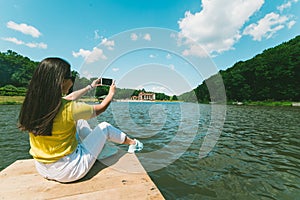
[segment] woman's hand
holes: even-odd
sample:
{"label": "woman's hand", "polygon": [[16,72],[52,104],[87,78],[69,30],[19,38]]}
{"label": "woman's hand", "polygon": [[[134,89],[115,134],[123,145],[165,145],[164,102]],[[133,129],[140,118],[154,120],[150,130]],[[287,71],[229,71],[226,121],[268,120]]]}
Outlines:
{"label": "woman's hand", "polygon": [[97,116],[98,115],[106,110],[109,105],[111,102],[116,91],[116,87],[115,82],[114,80],[110,87],[108,95],[107,95],[103,101],[99,104],[94,105],[94,109]]}
{"label": "woman's hand", "polygon": [[116,91],[116,88],[115,81],[114,79],[111,85],[109,90],[109,94],[114,95]]}
{"label": "woman's hand", "polygon": [[90,85],[92,86],[92,88],[98,87],[96,86],[101,86],[100,81],[100,79],[98,79],[94,80]]}

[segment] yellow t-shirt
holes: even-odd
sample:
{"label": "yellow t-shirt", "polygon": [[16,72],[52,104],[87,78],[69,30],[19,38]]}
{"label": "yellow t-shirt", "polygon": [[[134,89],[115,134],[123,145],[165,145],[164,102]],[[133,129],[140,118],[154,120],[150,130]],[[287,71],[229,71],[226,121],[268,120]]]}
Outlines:
{"label": "yellow t-shirt", "polygon": [[31,148],[29,152],[35,160],[45,163],[52,163],[69,154],[70,154],[77,148],[78,142],[76,139],[76,121],[80,119],[90,119],[93,115],[94,111],[93,106],[82,102],[68,101],[62,98],[62,104],[61,108],[59,112],[54,119],[52,131],[52,136],[36,136],[35,137],[33,133],[29,133],[30,137],[30,144]]}

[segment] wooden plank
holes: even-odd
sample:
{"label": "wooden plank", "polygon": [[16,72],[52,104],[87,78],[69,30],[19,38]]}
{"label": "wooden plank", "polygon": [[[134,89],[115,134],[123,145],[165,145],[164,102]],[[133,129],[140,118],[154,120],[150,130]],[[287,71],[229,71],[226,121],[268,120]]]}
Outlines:
{"label": "wooden plank", "polygon": [[97,161],[91,171],[82,179],[73,183],[63,184],[53,181],[49,181],[41,177],[37,172],[35,168],[33,159],[25,160],[19,160],[0,172],[0,189],[1,187],[0,199],[73,199],[165,199],[146,172],[137,158],[134,154],[122,154],[118,153],[118,154],[106,159],[101,162],[103,163]]}

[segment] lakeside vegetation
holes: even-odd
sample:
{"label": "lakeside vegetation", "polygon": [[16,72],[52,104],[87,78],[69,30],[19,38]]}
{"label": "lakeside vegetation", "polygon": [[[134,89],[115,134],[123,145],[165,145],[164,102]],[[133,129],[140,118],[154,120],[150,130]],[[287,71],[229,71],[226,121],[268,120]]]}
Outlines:
{"label": "lakeside vegetation", "polygon": [[[198,87],[191,91],[178,96],[169,96],[163,93],[155,93],[156,100],[161,101],[179,101],[205,103],[214,102],[218,102],[218,96],[211,96],[206,85],[212,84],[218,87],[224,83],[228,104],[245,105],[287,106],[291,106],[293,102],[300,102],[300,35],[291,40],[283,43],[275,47],[264,50],[263,52],[246,61],[239,61],[231,67],[225,70],[221,70],[218,74],[212,76],[201,83]],[[0,53],[0,104],[18,104],[22,103],[25,93],[34,70],[38,63],[31,60],[10,50],[4,53]],[[145,90],[123,89],[117,88],[116,99],[128,99],[142,91],[146,92]],[[76,88],[83,88],[96,78],[93,78],[89,80],[84,77],[80,77],[77,71],[72,72],[76,79]],[[98,87],[95,92],[91,91],[85,95],[88,99],[95,94],[96,99],[108,93],[108,87]],[[218,92],[213,93],[218,95]]]}
{"label": "lakeside vegetation", "polygon": [[257,106],[293,106],[293,102],[289,101],[248,101],[244,102],[228,102],[229,105],[240,105]]}
{"label": "lakeside vegetation", "polygon": [[23,96],[0,96],[0,105],[18,105],[23,103],[25,97]]}
{"label": "lakeside vegetation", "polygon": [[[202,103],[213,102],[218,102],[218,96],[210,96],[207,86],[207,84],[219,86],[224,83],[224,84],[226,91],[227,101],[232,102],[259,102],[278,102],[291,101],[300,102],[300,96],[300,36],[298,36],[293,39],[277,46],[266,50],[252,58],[246,61],[239,61],[231,67],[224,71],[222,69],[219,73],[224,81],[220,83],[220,78],[218,75],[214,75],[207,79],[200,85],[192,91],[179,96],[179,100],[190,101],[192,96],[197,96],[191,101],[197,101]],[[267,103],[261,103],[265,105]]]}

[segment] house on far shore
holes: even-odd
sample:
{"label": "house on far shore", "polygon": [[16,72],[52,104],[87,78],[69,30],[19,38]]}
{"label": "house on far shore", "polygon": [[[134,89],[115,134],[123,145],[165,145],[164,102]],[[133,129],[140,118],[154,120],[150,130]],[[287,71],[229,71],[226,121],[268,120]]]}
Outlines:
{"label": "house on far shore", "polygon": [[132,100],[149,101],[154,101],[155,99],[155,93],[149,93],[141,92],[137,95],[139,96],[132,96],[131,99]]}

